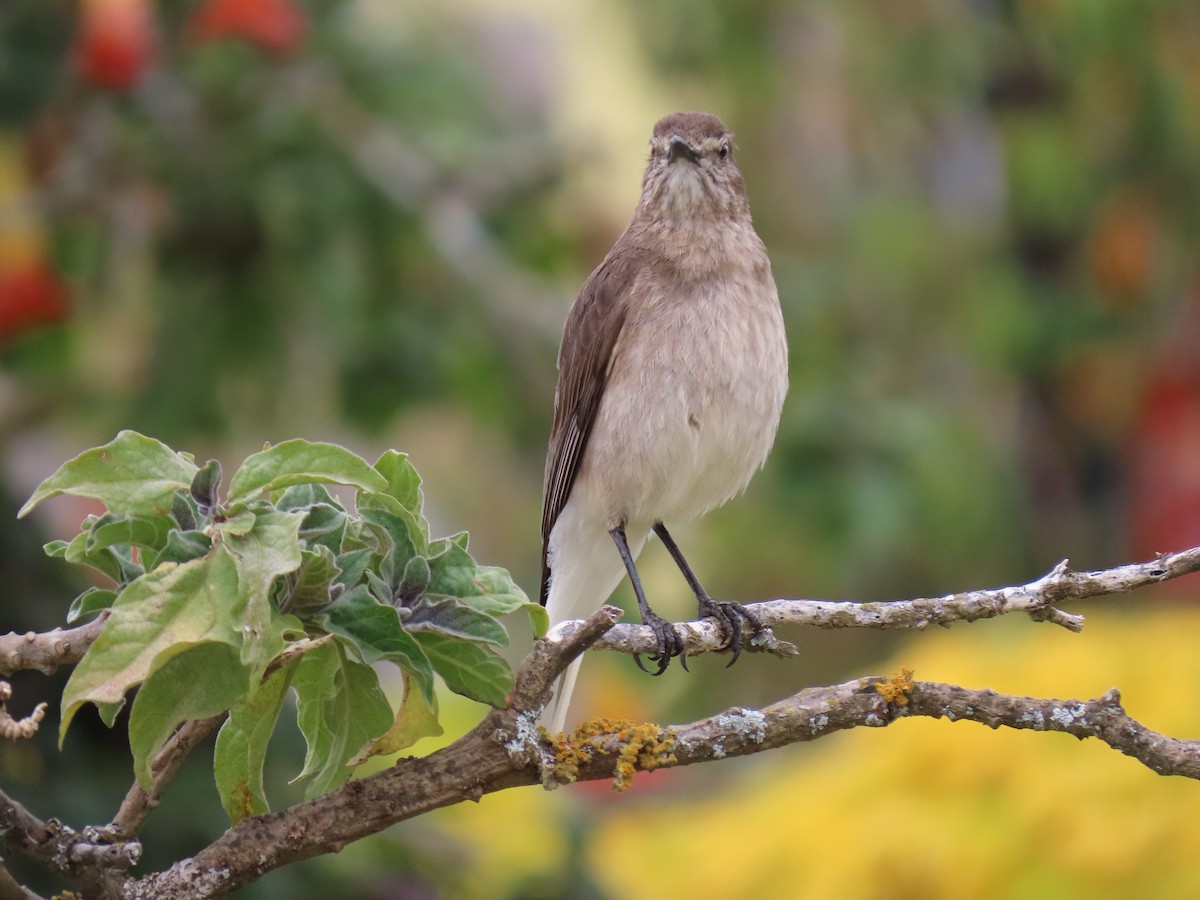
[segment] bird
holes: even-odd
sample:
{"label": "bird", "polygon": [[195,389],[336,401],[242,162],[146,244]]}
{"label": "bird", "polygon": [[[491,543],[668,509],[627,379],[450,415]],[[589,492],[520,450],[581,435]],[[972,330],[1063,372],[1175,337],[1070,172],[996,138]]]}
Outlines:
{"label": "bird", "polygon": [[[564,324],[543,493],[541,598],[551,624],[587,616],[604,604],[625,575],[631,580],[642,622],[654,631],[657,651],[649,657],[660,675],[685,648],[673,625],[653,611],[647,602],[635,562],[651,534],[658,536],[697,598],[698,617],[715,616],[736,662],[747,629],[761,628],[752,612],[737,602],[712,600],[688,564],[667,527],[693,520],[740,494],[765,462],[775,438],[788,385],[788,348],[781,306],[767,251],[754,228],[742,175],[734,157],[734,136],[718,116],[704,112],[675,112],[654,124],[640,197],[629,224],[581,288]],[[551,733],[562,732],[581,659],[576,659],[563,674],[540,719]]]}

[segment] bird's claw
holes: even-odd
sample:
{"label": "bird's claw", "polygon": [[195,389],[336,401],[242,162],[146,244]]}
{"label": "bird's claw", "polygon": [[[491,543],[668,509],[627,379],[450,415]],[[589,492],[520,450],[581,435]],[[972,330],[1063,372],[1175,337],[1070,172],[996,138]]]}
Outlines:
{"label": "bird's claw", "polygon": [[672,623],[654,614],[643,615],[643,622],[654,632],[656,639],[656,652],[648,657],[650,661],[657,664],[657,670],[652,672],[643,664],[640,655],[636,653],[633,655],[636,664],[642,671],[655,676],[661,675],[667,668],[672,658],[679,657],[682,666],[687,672],[686,656],[684,655],[685,645]]}
{"label": "bird's claw", "polygon": [[700,598],[698,609],[698,617],[711,617],[715,619],[723,634],[729,634],[729,639],[725,647],[731,650],[733,655],[726,668],[730,667],[737,661],[744,646],[744,625],[749,624],[752,634],[757,634],[763,630],[764,626],[755,614],[744,605],[731,601],[715,601],[710,598]]}

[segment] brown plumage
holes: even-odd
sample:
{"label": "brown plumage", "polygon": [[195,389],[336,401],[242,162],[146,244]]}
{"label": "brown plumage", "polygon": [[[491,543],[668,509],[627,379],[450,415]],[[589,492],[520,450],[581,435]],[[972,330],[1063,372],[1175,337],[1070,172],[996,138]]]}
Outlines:
{"label": "brown plumage", "polygon": [[[683,648],[672,627],[648,608],[633,562],[651,531],[660,535],[698,597],[700,615],[714,615],[729,629],[736,659],[743,623],[758,626],[739,604],[718,603],[707,596],[671,539],[664,523],[691,520],[739,493],[762,464],[772,444],[787,384],[787,349],[779,303],[766,251],[753,228],[741,174],[733,158],[732,135],[717,117],[703,113],[674,113],[656,123],[640,201],[630,224],[581,289],[564,329],[545,477],[541,598],[554,622],[588,614],[604,602],[626,571],[631,576],[643,619],[658,635],[658,672]],[[552,721],[560,729],[576,666],[560,686]]]}

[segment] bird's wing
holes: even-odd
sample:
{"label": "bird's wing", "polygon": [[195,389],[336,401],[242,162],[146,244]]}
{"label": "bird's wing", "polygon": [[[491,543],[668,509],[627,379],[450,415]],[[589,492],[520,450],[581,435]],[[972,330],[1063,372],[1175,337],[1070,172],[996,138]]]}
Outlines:
{"label": "bird's wing", "polygon": [[554,416],[546,462],[542,530],[543,543],[540,599],[543,606],[547,599],[549,572],[547,556],[551,531],[570,495],[596,417],[620,334],[626,320],[630,292],[643,264],[641,254],[617,246],[584,283],[568,317],[558,360],[558,380],[555,393]]}

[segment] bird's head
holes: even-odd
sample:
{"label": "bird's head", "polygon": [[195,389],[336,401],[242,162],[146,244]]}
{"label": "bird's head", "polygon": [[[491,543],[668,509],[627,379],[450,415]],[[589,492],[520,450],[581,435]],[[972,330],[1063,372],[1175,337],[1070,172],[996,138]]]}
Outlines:
{"label": "bird's head", "polygon": [[700,112],[677,112],[664,117],[655,125],[650,142],[651,152],[643,182],[640,212],[677,220],[719,218],[747,214],[748,206],[742,176],[734,160],[733,135],[717,116]]}

